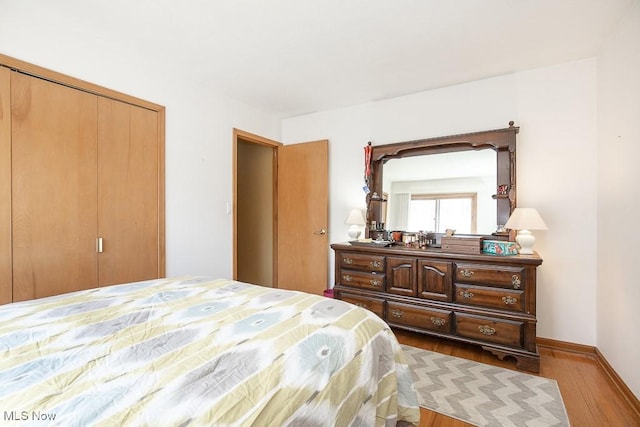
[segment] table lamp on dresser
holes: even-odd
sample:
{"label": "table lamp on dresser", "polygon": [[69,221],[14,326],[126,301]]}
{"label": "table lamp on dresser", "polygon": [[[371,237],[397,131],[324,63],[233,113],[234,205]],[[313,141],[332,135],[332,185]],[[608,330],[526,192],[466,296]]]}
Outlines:
{"label": "table lamp on dresser", "polygon": [[521,208],[517,207],[512,213],[505,225],[505,228],[514,230],[518,230],[516,241],[520,247],[519,253],[523,255],[529,255],[533,254],[533,246],[535,242],[535,238],[530,230],[545,230],[548,228],[535,208]]}

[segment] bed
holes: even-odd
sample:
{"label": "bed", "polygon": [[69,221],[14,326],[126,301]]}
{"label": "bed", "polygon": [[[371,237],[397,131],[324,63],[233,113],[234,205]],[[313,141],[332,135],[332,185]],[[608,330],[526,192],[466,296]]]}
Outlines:
{"label": "bed", "polygon": [[389,426],[418,423],[419,411],[411,375],[399,345],[389,327],[373,313],[341,301],[298,292],[267,288],[234,281],[199,277],[181,277],[117,285],[0,306],[0,418],[5,423],[72,426],[148,425],[153,426],[286,426]]}

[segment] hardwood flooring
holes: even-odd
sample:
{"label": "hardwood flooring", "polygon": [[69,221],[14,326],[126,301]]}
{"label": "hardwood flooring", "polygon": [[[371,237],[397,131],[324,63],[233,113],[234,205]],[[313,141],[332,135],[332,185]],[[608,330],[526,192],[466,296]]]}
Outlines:
{"label": "hardwood flooring", "polygon": [[[592,355],[539,346],[539,352],[541,357],[540,376],[557,380],[572,427],[604,426],[627,427],[640,427],[640,416],[621,395]],[[507,358],[503,361],[477,346],[430,337],[406,331],[394,329],[399,342],[408,345],[509,369],[517,370],[514,360]],[[431,426],[436,427],[453,427],[472,426],[470,424],[421,408],[421,427]]]}

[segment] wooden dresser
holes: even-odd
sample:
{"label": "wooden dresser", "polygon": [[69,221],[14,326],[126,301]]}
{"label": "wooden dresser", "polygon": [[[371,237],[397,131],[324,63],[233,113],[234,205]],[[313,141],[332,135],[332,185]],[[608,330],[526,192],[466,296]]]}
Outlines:
{"label": "wooden dresser", "polygon": [[330,245],[335,252],[335,297],[371,310],[387,322],[390,326],[479,345],[502,359],[508,356],[514,357],[519,368],[539,373],[539,357],[536,344],[536,270],[543,260],[536,255],[496,256],[481,254],[477,255],[446,253],[438,249],[414,249],[401,246],[385,247],[356,246],[346,243]]}

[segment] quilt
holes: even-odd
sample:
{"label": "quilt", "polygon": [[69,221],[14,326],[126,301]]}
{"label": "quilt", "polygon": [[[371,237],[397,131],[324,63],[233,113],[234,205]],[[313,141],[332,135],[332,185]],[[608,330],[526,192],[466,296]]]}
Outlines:
{"label": "quilt", "polygon": [[0,419],[3,425],[128,426],[394,426],[400,422],[418,424],[419,410],[410,372],[401,349],[390,328],[373,313],[341,301],[293,291],[268,288],[230,280],[201,277],[180,277],[117,285],[0,306]]}

